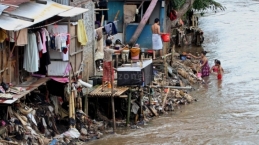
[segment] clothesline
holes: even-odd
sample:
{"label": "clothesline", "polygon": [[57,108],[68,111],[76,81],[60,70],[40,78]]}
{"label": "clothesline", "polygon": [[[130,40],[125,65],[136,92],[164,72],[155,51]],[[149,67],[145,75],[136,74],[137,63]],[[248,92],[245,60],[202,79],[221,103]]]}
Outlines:
{"label": "clothesline", "polygon": [[45,27],[51,25],[55,24],[63,20],[65,18],[63,18],[59,20],[51,23],[49,24],[44,25],[36,27],[30,28],[27,29],[36,29]]}
{"label": "clothesline", "polygon": [[[105,27],[103,26],[95,29],[96,30],[103,28]],[[120,21],[118,20],[114,21],[113,22],[113,23],[116,22]]]}

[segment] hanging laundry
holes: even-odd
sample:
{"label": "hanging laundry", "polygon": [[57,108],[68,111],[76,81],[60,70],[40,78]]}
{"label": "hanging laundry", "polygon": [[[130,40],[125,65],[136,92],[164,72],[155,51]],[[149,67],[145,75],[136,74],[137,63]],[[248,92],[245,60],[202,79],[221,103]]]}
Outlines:
{"label": "hanging laundry", "polygon": [[37,42],[36,40],[37,44],[37,47],[39,52],[43,50],[43,47],[41,37],[39,32],[36,32]]}
{"label": "hanging laundry", "polygon": [[49,33],[46,28],[42,28],[45,32],[45,34],[48,42],[49,40],[50,42],[50,37]]}
{"label": "hanging laundry", "polygon": [[8,38],[6,30],[0,28],[0,43],[3,43],[4,42],[6,38]]}
{"label": "hanging laundry", "polygon": [[106,24],[104,27],[106,32],[108,35],[112,35],[112,24]]}
{"label": "hanging laundry", "polygon": [[[117,23],[118,22],[108,22],[107,25],[111,25],[111,35],[113,35],[117,34],[117,25],[116,27]],[[105,28],[106,30],[106,27]]]}
{"label": "hanging laundry", "polygon": [[56,49],[55,46],[55,36],[50,36],[50,48],[52,49]]}
{"label": "hanging laundry", "polygon": [[26,71],[31,72],[37,72],[39,68],[39,54],[37,48],[36,50],[37,46],[37,42],[36,35],[33,33],[29,33],[28,36],[27,41],[28,39],[28,43],[29,44],[25,45],[24,54],[24,58],[23,67]]}
{"label": "hanging laundry", "polygon": [[62,48],[62,51],[65,55],[67,53],[70,43],[70,35],[67,36],[66,47]]}
{"label": "hanging laundry", "polygon": [[46,43],[45,41],[46,49],[46,53],[43,53],[41,58],[40,59],[40,64],[39,71],[35,73],[37,74],[46,75],[47,73],[47,66],[51,63],[50,60],[49,50],[48,41],[48,37],[46,37]]}
{"label": "hanging laundry", "polygon": [[104,48],[103,43],[103,38],[100,39],[100,40],[95,43],[97,43],[96,47],[97,46],[94,59],[96,60],[94,61],[101,59],[101,61],[104,57],[103,46]]}
{"label": "hanging laundry", "polygon": [[[19,46],[23,46],[27,44],[28,44],[27,37],[28,39],[27,33],[28,35],[28,29],[24,28],[26,29],[19,30],[21,31],[19,32],[20,31],[16,32],[17,40],[17,44],[15,45]],[[19,33],[19,37],[18,35]]]}
{"label": "hanging laundry", "polygon": [[43,29],[41,29],[40,33],[42,37],[41,36],[42,40],[42,44],[43,48],[42,53],[46,53],[47,52],[46,45],[46,39],[45,30]]}
{"label": "hanging laundry", "polygon": [[55,36],[55,49],[61,52],[61,43],[62,45],[61,37],[59,36]]}
{"label": "hanging laundry", "polygon": [[103,32],[102,29],[97,29],[96,32],[96,37],[94,37],[98,40],[97,41],[101,40],[103,36]]}
{"label": "hanging laundry", "polygon": [[85,27],[82,19],[80,20],[78,20],[78,28],[77,28],[78,42],[82,43],[80,44],[82,45],[86,45],[86,44],[88,40],[86,33]]}

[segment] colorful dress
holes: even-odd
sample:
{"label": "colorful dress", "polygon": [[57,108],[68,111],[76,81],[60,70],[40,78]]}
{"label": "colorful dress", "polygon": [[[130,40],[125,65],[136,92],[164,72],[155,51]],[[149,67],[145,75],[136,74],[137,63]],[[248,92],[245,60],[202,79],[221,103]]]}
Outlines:
{"label": "colorful dress", "polygon": [[[202,70],[201,74],[202,72],[202,76],[200,77],[205,77],[210,75],[210,68],[208,62],[209,61],[207,61],[202,68],[201,72]],[[201,59],[201,64],[203,64],[203,62]]]}

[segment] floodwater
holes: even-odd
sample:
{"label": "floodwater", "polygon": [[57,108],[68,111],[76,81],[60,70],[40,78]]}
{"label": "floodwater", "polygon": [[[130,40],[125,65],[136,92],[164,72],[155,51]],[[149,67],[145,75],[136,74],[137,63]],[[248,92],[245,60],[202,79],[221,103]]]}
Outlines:
{"label": "floodwater", "polygon": [[114,135],[108,135],[101,139],[87,143],[91,145],[122,145],[124,144],[133,145],[137,144],[142,145],[154,145],[158,144],[167,145],[175,144],[176,145],[217,144],[224,145],[228,144],[243,145],[252,145],[259,144],[259,69],[258,65],[259,61],[259,1],[254,0],[217,0],[228,8],[224,11],[207,14],[200,19],[200,27],[204,30],[205,40],[203,46],[204,50],[209,51],[208,55],[210,66],[213,66],[213,59],[220,59],[225,72],[222,81],[218,81],[213,74],[206,80],[207,84],[200,86],[196,91],[190,92],[199,101],[188,105],[183,106],[172,113],[153,119],[149,124],[141,129],[131,130],[133,129],[124,130],[120,130]]}

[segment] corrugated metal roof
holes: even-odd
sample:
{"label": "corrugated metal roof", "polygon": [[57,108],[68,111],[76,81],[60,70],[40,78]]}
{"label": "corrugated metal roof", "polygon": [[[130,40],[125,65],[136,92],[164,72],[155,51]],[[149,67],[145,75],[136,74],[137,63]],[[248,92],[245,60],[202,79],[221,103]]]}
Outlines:
{"label": "corrugated metal roof", "polygon": [[87,9],[75,7],[65,12],[58,14],[58,16],[63,17],[73,17],[83,13],[89,10]]}
{"label": "corrugated metal roof", "polygon": [[72,17],[79,14],[83,13],[87,11],[87,9],[73,7],[59,4],[48,0],[46,5],[33,2],[27,2],[22,4],[15,10],[9,13],[11,14],[28,18],[33,19],[34,19],[34,22],[31,22],[14,18],[9,17],[1,15],[0,18],[0,27],[6,30],[12,30],[16,31],[33,25],[43,21],[52,17],[58,15],[62,17]]}
{"label": "corrugated metal roof", "polygon": [[69,0],[51,0],[53,1],[60,4],[65,5],[69,5]]}
{"label": "corrugated metal roof", "polygon": [[9,7],[5,5],[1,5],[0,3],[0,16],[4,10],[8,8]]}

